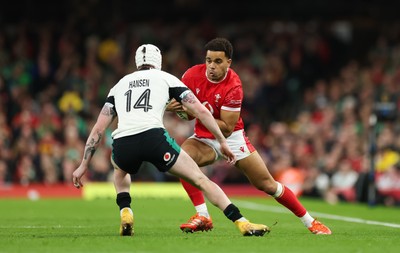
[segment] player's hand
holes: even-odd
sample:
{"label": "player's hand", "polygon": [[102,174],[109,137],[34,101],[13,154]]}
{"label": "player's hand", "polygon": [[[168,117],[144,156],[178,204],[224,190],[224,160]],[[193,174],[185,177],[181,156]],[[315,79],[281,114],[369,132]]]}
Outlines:
{"label": "player's hand", "polygon": [[179,111],[185,111],[181,103],[177,102],[175,99],[171,99],[171,100],[168,104],[166,108],[166,111],[170,111],[174,112]]}
{"label": "player's hand", "polygon": [[81,180],[83,175],[86,173],[87,167],[86,167],[81,164],[73,173],[72,176],[73,183],[75,187],[79,189],[81,187],[83,187],[83,184]]}
{"label": "player's hand", "polygon": [[229,147],[227,143],[226,142],[222,142],[220,148],[222,153],[229,164],[234,165],[236,162],[236,157]]}

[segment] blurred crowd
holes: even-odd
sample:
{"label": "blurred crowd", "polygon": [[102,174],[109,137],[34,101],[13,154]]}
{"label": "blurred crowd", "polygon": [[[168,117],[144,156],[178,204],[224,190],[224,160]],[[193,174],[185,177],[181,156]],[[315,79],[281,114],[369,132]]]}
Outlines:
{"label": "blurred crowd", "polygon": [[[150,22],[126,22],[116,21],[104,28],[94,20],[73,16],[63,24],[20,22],[0,25],[0,185],[42,183],[46,184],[71,183],[71,174],[80,162],[86,139],[110,89],[122,76],[135,70],[134,51],[141,43],[153,43],[163,51],[163,69],[179,77],[192,65],[204,62],[203,47],[208,40],[217,37],[227,37],[234,45],[234,54],[232,67],[241,77],[245,96],[242,113],[248,136],[263,158],[274,177],[291,187],[298,195],[320,197],[333,204],[339,201],[366,202],[372,169],[376,185],[377,201],[386,205],[400,205],[400,30],[397,25],[367,27],[347,21],[324,22],[320,21],[295,22],[257,19],[239,23],[226,23],[212,24],[205,19],[198,22],[162,22],[158,20]],[[112,175],[112,167],[109,160],[111,149],[111,136],[107,134],[103,144],[96,152],[86,181],[108,181]],[[215,182],[223,184],[248,182],[236,168],[220,163],[203,169]],[[182,121],[176,115],[166,112],[164,124],[179,144],[192,133],[193,122]],[[167,175],[161,175],[149,164],[145,164],[134,180],[162,181],[177,180]],[[372,40],[364,41],[353,37],[362,28],[375,32]]]}

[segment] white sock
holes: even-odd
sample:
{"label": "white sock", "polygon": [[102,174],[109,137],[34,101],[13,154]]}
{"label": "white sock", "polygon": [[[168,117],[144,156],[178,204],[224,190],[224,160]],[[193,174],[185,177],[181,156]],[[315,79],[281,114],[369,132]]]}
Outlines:
{"label": "white sock", "polygon": [[283,185],[281,183],[277,182],[277,188],[276,192],[272,195],[274,198],[281,196],[281,195],[283,191]]}
{"label": "white sock", "polygon": [[245,217],[241,217],[241,218],[237,220],[243,222],[248,221]]}
{"label": "white sock", "polygon": [[124,208],[120,210],[120,215],[122,215],[122,211],[125,209],[128,209],[131,214],[133,215],[133,210],[132,212],[131,208],[127,207]]}
{"label": "white sock", "polygon": [[207,206],[206,203],[203,203],[203,204],[195,206],[195,208],[197,212],[200,216],[203,216],[209,218],[210,216],[208,212]]}
{"label": "white sock", "polygon": [[311,227],[312,223],[314,220],[314,219],[307,211],[306,214],[302,217],[300,217],[300,219],[307,228]]}

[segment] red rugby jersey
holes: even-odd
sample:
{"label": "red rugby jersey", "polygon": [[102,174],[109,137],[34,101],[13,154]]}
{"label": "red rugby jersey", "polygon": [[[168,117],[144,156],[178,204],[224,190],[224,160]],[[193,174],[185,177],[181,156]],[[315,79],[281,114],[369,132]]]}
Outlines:
{"label": "red rugby jersey", "polygon": [[[220,119],[220,114],[221,110],[232,111],[240,111],[243,98],[242,84],[238,75],[231,69],[228,70],[227,75],[223,80],[217,83],[211,82],[206,78],[206,64],[200,64],[192,67],[187,70],[182,77],[182,81],[188,86],[204,106],[205,105],[211,112],[215,119]],[[214,137],[200,121],[196,119],[194,132],[197,137],[214,139]],[[245,128],[241,116],[235,126],[234,131]]]}

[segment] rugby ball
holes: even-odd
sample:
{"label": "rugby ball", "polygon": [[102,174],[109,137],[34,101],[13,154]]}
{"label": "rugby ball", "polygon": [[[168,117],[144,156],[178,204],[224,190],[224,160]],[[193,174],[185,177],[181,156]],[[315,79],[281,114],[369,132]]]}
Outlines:
{"label": "rugby ball", "polygon": [[176,111],[176,115],[180,118],[184,120],[185,120],[189,121],[194,119],[195,118],[187,113],[188,112],[182,111]]}

